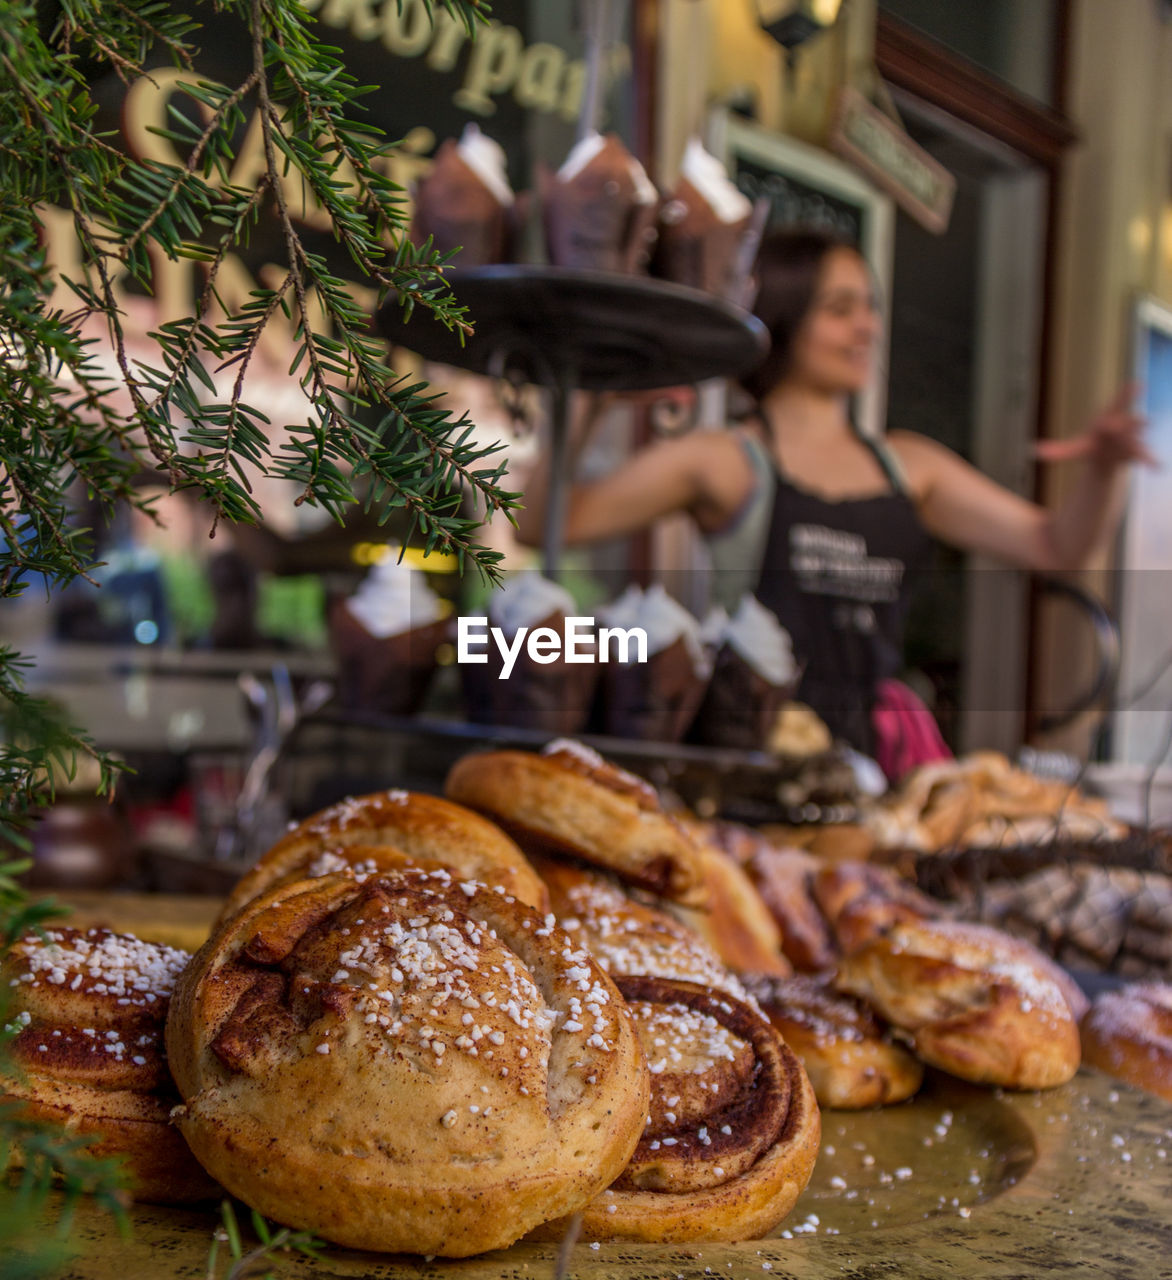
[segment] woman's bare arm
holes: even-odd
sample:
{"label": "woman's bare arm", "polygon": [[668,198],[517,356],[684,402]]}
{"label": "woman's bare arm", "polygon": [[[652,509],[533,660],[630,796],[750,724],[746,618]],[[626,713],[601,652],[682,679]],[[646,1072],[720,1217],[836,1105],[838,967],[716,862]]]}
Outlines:
{"label": "woman's bare arm", "polygon": [[1067,441],[1045,442],[1037,451],[1044,460],[1080,459],[1083,468],[1073,489],[1060,507],[1052,511],[1033,503],[1000,486],[945,447],[919,435],[895,432],[890,438],[909,474],[922,521],[936,537],[965,549],[984,553],[1024,568],[1048,572],[1080,568],[1116,529],[1122,510],[1129,462],[1156,462],[1142,441],[1144,421],[1130,409],[1133,392],[1129,387],[1097,417],[1085,434]]}
{"label": "woman's bare arm", "polygon": [[[752,478],[747,462],[738,468],[740,447],[724,432],[695,431],[685,436],[654,443],[634,454],[610,474],[595,481],[571,483],[567,492],[564,542],[573,545],[628,535],[645,528],[663,516],[682,511],[693,513],[703,524],[718,524],[726,506],[733,505]],[[517,538],[525,545],[540,545],[549,490],[550,452],[544,448],[528,475],[520,483],[525,507],[517,513]],[[578,418],[571,427],[567,453],[571,475],[591,425]]]}

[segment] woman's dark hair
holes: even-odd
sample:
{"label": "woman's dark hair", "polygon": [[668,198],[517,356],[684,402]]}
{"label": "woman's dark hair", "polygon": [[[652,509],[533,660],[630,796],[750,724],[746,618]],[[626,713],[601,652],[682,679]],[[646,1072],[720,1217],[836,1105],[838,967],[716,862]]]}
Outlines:
{"label": "woman's dark hair", "polygon": [[834,250],[846,248],[858,253],[857,245],[819,229],[785,228],[767,232],[763,237],[755,260],[754,271],[757,289],[753,311],[769,330],[770,349],[762,363],[740,379],[741,385],[759,403],[786,373],[791,359],[793,341],[812,304],[825,258]]}

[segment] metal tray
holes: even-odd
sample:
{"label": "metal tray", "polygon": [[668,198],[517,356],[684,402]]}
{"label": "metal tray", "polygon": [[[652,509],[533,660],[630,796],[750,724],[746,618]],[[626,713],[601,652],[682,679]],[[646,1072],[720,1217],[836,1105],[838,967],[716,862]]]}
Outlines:
{"label": "metal tray", "polygon": [[[1172,1106],[1085,1070],[1069,1085],[1046,1093],[1012,1095],[932,1076],[918,1098],[899,1107],[864,1113],[823,1112],[823,1146],[810,1187],[771,1239],[731,1245],[703,1243],[685,1246],[609,1244],[579,1239],[565,1273],[577,1279],[696,1280],[705,1277],[875,1278],[1103,1276],[1118,1280],[1156,1280],[1172,1273]],[[79,1211],[73,1239],[79,1253],[62,1274],[80,1280],[205,1276],[217,1208],[182,1211],[146,1206],[133,1209],[133,1236],[123,1240],[106,1217],[88,1205]],[[292,1258],[275,1272],[280,1276],[529,1280],[556,1275],[557,1248],[521,1242],[510,1249],[454,1262],[330,1250],[319,1263]]]}

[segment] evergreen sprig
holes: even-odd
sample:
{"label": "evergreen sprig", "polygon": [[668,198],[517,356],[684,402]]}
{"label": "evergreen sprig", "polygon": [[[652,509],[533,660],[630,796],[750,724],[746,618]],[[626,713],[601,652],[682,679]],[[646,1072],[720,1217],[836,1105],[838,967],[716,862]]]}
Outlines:
{"label": "evergreen sprig", "polygon": [[281,1227],[274,1230],[261,1214],[254,1210],[249,1210],[249,1220],[258,1244],[247,1250],[232,1201],[224,1200],[221,1204],[221,1226],[214,1231],[206,1268],[206,1280],[220,1280],[220,1255],[225,1245],[230,1263],[221,1280],[270,1280],[275,1275],[271,1267],[291,1255],[298,1255],[317,1261],[326,1244],[308,1232]]}
{"label": "evergreen sprig", "polygon": [[[444,284],[445,258],[407,239],[404,192],[385,175],[393,142],[361,115],[367,89],[347,73],[337,50],[321,42],[298,0],[208,0],[213,20],[236,19],[250,35],[251,63],[239,85],[219,85],[200,75],[197,22],[160,0],[63,0],[51,29],[28,0],[0,0],[0,599],[92,575],[94,538],[77,513],[84,499],[108,517],[123,505],[154,517],[138,481],[150,475],[205,502],[212,533],[220,520],[256,522],[262,514],[249,477],[256,472],[297,484],[296,502],[317,505],[338,521],[358,501],[384,521],[398,509],[428,550],[444,550],[493,577],[500,556],[479,540],[480,516],[464,513],[462,497],[470,493],[484,518],[513,509],[519,496],[504,489],[499,445],[478,443],[465,416],[456,417],[425,386],[393,374],[369,328],[369,310],[297,221],[302,197],[380,306],[394,298],[408,315],[419,307],[462,334],[471,324]],[[0,653],[0,774],[9,828],[51,792],[47,779],[52,758],[82,751],[97,756],[108,788],[117,766],[24,692],[19,654]],[[160,54],[181,70],[182,109],[173,102],[163,134],[182,163],[129,156],[101,131],[90,83],[98,66],[133,84]],[[148,357],[132,342],[123,308],[127,290],[150,294],[154,258],[198,263],[205,278],[192,315],[157,326]],[[306,414],[276,447],[269,417],[246,398],[263,333],[276,320],[292,329],[290,372],[305,394]],[[226,307],[220,272],[229,254],[246,247],[263,219],[279,228],[280,268],[241,305]],[[57,306],[40,224],[47,206],[66,211],[77,236],[83,270],[67,281],[73,301]],[[258,118],[265,159],[256,182],[234,184],[232,176],[249,115]],[[471,33],[490,11],[484,0],[441,0]]]}

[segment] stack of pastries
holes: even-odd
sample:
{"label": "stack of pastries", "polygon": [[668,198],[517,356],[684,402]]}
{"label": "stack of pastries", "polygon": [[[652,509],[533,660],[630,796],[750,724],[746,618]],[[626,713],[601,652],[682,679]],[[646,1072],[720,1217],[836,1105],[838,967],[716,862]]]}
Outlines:
{"label": "stack of pastries", "polygon": [[1080,995],[1062,971],[1028,946],[989,929],[956,924],[888,869],[844,862],[824,867],[808,854],[774,848],[745,830],[735,839],[665,810],[655,789],[573,740],[555,740],[542,752],[492,751],[465,756],[449,771],[444,798],[397,790],[342,801],[292,828],[235,886],[208,941],[194,957],[105,932],[60,930],[19,942],[4,961],[15,1008],[17,1078],[0,1082],[7,1094],[131,1155],[137,1196],[175,1202],[229,1192],[269,1217],[351,1248],[463,1257],[528,1239],[561,1239],[578,1215],[589,1239],[676,1242],[760,1238],[785,1218],[808,1182],[819,1147],[819,1106],[862,1107],[900,1101],[918,1089],[925,1062],[966,1079],[1018,1088],[1045,1088],[1068,1080],[1079,1065]]}

